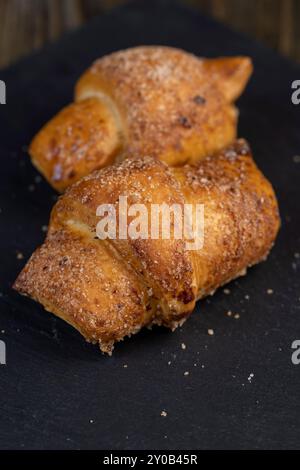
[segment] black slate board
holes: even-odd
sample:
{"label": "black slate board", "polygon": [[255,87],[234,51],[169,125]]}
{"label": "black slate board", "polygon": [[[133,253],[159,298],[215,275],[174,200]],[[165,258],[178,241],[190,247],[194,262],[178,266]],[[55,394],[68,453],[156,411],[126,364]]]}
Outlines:
{"label": "black slate board", "polygon": [[[160,6],[155,2],[137,3],[116,10],[93,21],[80,31],[64,36],[61,41],[1,72],[0,77],[7,85],[7,104],[0,107],[0,202],[1,258],[0,269],[1,287],[0,338],[7,343],[7,366],[0,366],[0,449],[73,449],[108,448],[113,449],[300,448],[300,367],[291,363],[291,343],[300,337],[300,300],[299,279],[300,261],[293,254],[300,252],[299,187],[300,163],[295,163],[292,156],[300,154],[300,108],[291,104],[291,81],[300,78],[300,69],[262,46],[183,7]],[[112,358],[102,356],[96,347],[87,344],[75,330],[42,309],[39,305],[12,292],[10,286],[27,259],[44,237],[41,227],[47,222],[56,195],[45,182],[35,182],[37,174],[27,157],[26,146],[39,127],[64,105],[71,101],[73,86],[77,78],[93,59],[115,50],[141,44],[164,44],[180,47],[200,55],[210,56],[246,54],[254,59],[255,73],[240,102],[240,136],[246,137],[251,143],[257,163],[274,185],[279,199],[282,218],[282,228],[274,249],[266,262],[250,270],[247,276],[229,285],[231,295],[219,291],[211,298],[198,304],[197,310],[183,328],[172,334],[163,329],[145,331],[118,345]],[[240,320],[226,317],[227,309],[240,314]],[[16,259],[17,250],[24,254],[24,260]],[[207,334],[207,328],[215,329],[214,337]],[[167,416],[161,417],[161,410],[166,410]],[[181,349],[181,343],[186,343],[186,350]],[[273,295],[266,294],[271,287]]]}

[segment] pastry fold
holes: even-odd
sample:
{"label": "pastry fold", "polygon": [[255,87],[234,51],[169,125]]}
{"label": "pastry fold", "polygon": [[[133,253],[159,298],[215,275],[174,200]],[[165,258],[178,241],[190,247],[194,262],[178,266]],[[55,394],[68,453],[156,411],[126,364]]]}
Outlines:
{"label": "pastry fold", "polygon": [[[47,237],[42,246],[36,250],[16,280],[13,288],[39,302],[47,309],[77,328],[88,341],[98,342],[102,351],[110,353],[115,342],[138,331],[144,326],[160,324],[173,329],[184,321],[194,309],[196,301],[245,272],[248,267],[265,259],[275,239],[280,223],[277,202],[271,185],[254,164],[248,144],[242,139],[214,155],[203,159],[196,164],[173,168],[154,157],[128,158],[119,163],[94,172],[76,183],[61,196],[52,211]],[[202,204],[204,208],[204,237],[203,246],[196,250],[187,250],[185,240],[172,237],[168,239],[112,239],[100,240],[96,235],[96,228],[99,218],[96,214],[97,207],[103,204],[116,204],[120,196],[126,196],[129,205],[139,203],[144,204],[148,209],[153,204]]]}
{"label": "pastry fold", "polygon": [[62,110],[42,128],[32,141],[29,151],[33,163],[55,189],[63,192],[68,186],[94,170],[104,167],[129,155],[150,155],[174,166],[193,163],[233,142],[236,137],[238,113],[233,103],[241,94],[252,72],[252,63],[248,57],[234,57],[210,59],[203,59],[178,49],[159,46],[143,46],[116,52],[99,59],[84,73],[76,84],[74,102]]}

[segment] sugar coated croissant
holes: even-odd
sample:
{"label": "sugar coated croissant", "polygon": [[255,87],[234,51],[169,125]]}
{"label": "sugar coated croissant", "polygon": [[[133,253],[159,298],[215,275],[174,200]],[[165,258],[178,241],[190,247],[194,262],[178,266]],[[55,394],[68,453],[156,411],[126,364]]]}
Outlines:
{"label": "sugar coated croissant", "polygon": [[[47,309],[77,328],[88,341],[99,343],[102,351],[110,353],[115,342],[138,331],[144,326],[155,324],[164,325],[172,329],[183,322],[194,309],[196,301],[245,272],[246,268],[266,258],[276,236],[279,226],[279,217],[277,203],[272,187],[255,165],[247,143],[243,139],[210,157],[206,157],[196,164],[173,168],[154,157],[146,156],[139,159],[131,158],[94,172],[73,185],[58,201],[52,211],[47,237],[42,246],[36,250],[15,282],[14,288],[38,301]],[[95,235],[98,221],[97,208],[104,204],[118,204],[121,196],[126,197],[128,204],[143,204],[149,211],[153,204],[165,204],[178,206],[200,204],[204,207],[203,245],[195,249],[187,249],[186,240],[178,238],[114,238],[100,239]]]}
{"label": "sugar coated croissant", "polygon": [[34,165],[40,170],[52,186],[60,191],[94,170],[107,166],[116,160],[122,160],[125,155],[152,155],[173,166],[177,166],[186,163],[194,163],[208,154],[218,151],[236,139],[237,111],[233,103],[243,90],[252,71],[252,65],[249,58],[241,57],[210,59],[201,59],[184,51],[168,47],[144,46],[116,52],[99,59],[85,72],[76,85],[75,101],[57,114],[34,138],[29,149]]}

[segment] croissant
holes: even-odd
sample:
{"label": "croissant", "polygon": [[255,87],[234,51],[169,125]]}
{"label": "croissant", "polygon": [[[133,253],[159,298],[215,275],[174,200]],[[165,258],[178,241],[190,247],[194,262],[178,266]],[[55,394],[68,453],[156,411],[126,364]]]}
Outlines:
{"label": "croissant", "polygon": [[[157,324],[174,329],[183,323],[193,310],[197,300],[211,293],[220,286],[244,273],[247,267],[265,259],[275,239],[279,226],[279,217],[277,203],[272,187],[255,165],[248,144],[242,139],[214,155],[204,158],[196,164],[173,168],[154,157],[146,156],[139,159],[131,158],[94,172],[76,183],[61,196],[52,211],[47,237],[42,246],[36,250],[14,284],[15,289],[41,303],[44,307],[74,326],[90,342],[98,342],[103,352],[111,353],[114,343],[139,331],[142,327]],[[184,239],[141,238],[133,239],[99,239],[94,232],[99,218],[96,214],[97,207],[104,203],[115,204],[121,195],[126,196],[129,203],[142,203],[150,208],[151,204],[204,204],[204,240],[202,248],[187,251]]]}
{"label": "croissant", "polygon": [[32,141],[29,150],[33,163],[55,189],[61,192],[76,181],[95,170],[104,167],[129,155],[151,155],[173,166],[196,162],[205,156],[216,152],[236,140],[237,111],[233,103],[242,92],[252,71],[251,59],[244,57],[235,57],[212,59],[201,59],[189,53],[169,47],[145,46],[116,52],[97,60],[83,75],[77,83],[75,91],[75,102],[66,107],[44,126]]}

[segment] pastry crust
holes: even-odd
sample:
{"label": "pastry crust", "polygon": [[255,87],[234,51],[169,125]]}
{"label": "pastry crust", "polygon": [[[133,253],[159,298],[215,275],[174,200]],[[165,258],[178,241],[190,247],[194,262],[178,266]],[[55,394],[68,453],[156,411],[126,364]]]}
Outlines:
{"label": "pastry crust", "polygon": [[[52,211],[48,234],[44,243],[32,256],[14,284],[14,288],[38,301],[48,310],[61,317],[80,331],[88,341],[99,342],[102,351],[111,352],[115,342],[138,331],[142,327],[155,323],[162,324],[173,329],[187,318],[193,309],[197,299],[211,293],[218,287],[245,272],[247,267],[265,259],[275,239],[280,223],[276,198],[271,185],[256,167],[247,144],[244,140],[238,140],[235,144],[213,156],[204,158],[199,163],[178,168],[171,168],[154,157],[129,158],[120,163],[92,173],[71,187],[59,200]],[[170,239],[100,240],[94,236],[97,222],[96,207],[103,203],[117,202],[119,195],[128,195],[129,203],[142,202],[147,206],[152,203],[182,203],[204,204],[204,243],[202,248],[196,251],[185,251],[183,240]]]}
{"label": "pastry crust", "polygon": [[238,113],[232,102],[242,93],[252,71],[251,59],[244,57],[209,59],[202,59],[181,50],[163,46],[142,46],[113,53],[96,61],[83,75],[77,83],[75,93],[75,102],[64,109],[45,125],[32,141],[29,151],[34,165],[41,171],[52,186],[59,191],[63,191],[70,185],[93,170],[109,165],[116,159],[121,160],[126,156],[150,155],[174,166],[195,162],[207,155],[223,148],[235,139]]}

